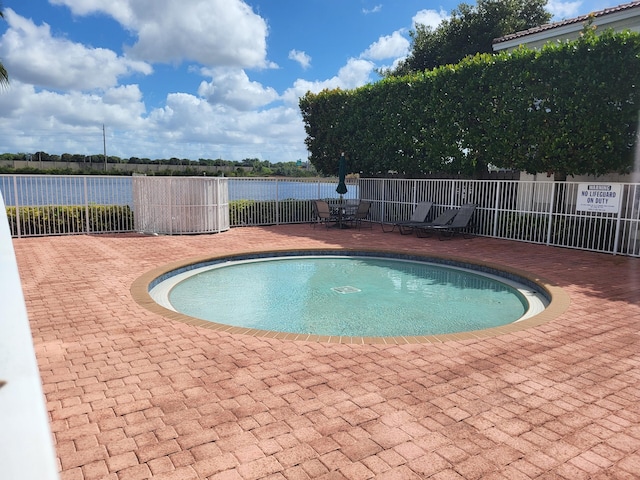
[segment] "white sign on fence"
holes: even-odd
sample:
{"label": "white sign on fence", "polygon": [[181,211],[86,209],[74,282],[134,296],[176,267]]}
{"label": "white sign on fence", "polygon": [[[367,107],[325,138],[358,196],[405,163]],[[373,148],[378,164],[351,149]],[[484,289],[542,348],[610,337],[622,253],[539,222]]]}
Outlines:
{"label": "white sign on fence", "polygon": [[622,191],[622,184],[605,184],[601,183],[591,184],[585,184],[581,183],[578,187],[576,206],[576,211],[582,211],[608,213],[619,213],[620,209],[620,202]]}

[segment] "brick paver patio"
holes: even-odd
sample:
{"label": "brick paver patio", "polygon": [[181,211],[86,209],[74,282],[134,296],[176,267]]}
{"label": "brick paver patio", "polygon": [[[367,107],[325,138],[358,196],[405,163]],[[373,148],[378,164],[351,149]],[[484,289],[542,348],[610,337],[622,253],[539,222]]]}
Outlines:
{"label": "brick paver patio", "polygon": [[[298,225],[260,228],[238,228],[219,235],[156,237],[130,235],[49,237],[14,240],[61,473],[62,480],[99,479],[335,479],[636,479],[640,477],[640,259],[621,257],[482,238],[441,241],[366,230],[329,230]],[[145,272],[170,262],[203,255],[306,247],[311,248],[367,248],[450,255],[523,269],[548,279],[569,293],[571,304],[565,313],[544,325],[495,337],[431,344],[353,345],[282,340],[219,332],[169,320],[138,305],[129,293],[132,283]]]}

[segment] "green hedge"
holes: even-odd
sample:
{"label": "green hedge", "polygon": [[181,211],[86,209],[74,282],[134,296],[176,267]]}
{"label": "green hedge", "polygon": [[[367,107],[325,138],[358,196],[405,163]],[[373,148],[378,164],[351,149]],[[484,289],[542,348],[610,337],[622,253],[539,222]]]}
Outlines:
{"label": "green hedge", "polygon": [[16,213],[16,207],[6,207],[7,215],[12,236],[18,236],[18,219],[17,212],[19,214],[20,235],[49,235],[79,233],[98,233],[132,231],[134,227],[134,221],[133,212],[128,205],[91,205],[87,207],[79,205],[71,206],[54,206],[20,207]]}
{"label": "green hedge", "polygon": [[299,200],[290,199],[277,202],[275,200],[271,201],[237,200],[229,202],[230,226],[255,225],[269,225],[283,223],[301,223],[309,221],[312,209],[312,200]]}
{"label": "green hedge", "polygon": [[314,166],[323,173],[335,174],[340,153],[346,152],[349,172],[360,172],[366,176],[385,175],[391,170],[412,178],[437,172],[472,175],[486,170],[487,165],[533,173],[553,172],[559,176],[616,172],[627,173],[632,166],[640,100],[638,81],[640,77],[640,33],[614,33],[608,31],[599,36],[588,32],[578,41],[549,44],[541,50],[519,49],[494,55],[486,54],[468,58],[459,63],[404,77],[393,77],[353,90],[326,90],[317,94],[307,93],[299,102],[307,134],[306,143]]}

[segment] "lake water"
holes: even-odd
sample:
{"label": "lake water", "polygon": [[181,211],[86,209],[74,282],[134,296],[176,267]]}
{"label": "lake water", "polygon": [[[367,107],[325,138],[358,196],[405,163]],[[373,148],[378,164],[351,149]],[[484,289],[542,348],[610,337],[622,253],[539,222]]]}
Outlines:
{"label": "lake water", "polygon": [[[229,192],[230,200],[248,199],[255,200],[315,199],[322,198],[338,198],[336,191],[337,183],[327,182],[308,182],[280,180],[229,179]],[[358,187],[355,185],[348,185],[349,191],[343,197],[346,199],[358,199]]]}
{"label": "lake water", "polygon": [[[59,176],[0,175],[0,190],[7,206],[25,206],[48,205],[82,205],[86,203],[103,204],[125,204],[133,206],[132,177]],[[229,178],[229,200],[270,200],[332,198],[339,198],[335,190],[337,183],[320,181],[315,182],[286,180],[234,179]],[[344,199],[358,199],[358,189],[357,185],[348,185],[349,191],[344,195]]]}

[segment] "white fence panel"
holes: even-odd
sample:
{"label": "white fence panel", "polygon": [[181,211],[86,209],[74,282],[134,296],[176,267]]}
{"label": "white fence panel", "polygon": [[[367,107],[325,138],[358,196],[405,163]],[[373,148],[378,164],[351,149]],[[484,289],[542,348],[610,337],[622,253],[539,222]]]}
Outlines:
{"label": "white fence panel", "polygon": [[172,234],[215,233],[229,230],[228,187],[228,179],[217,177],[157,177],[135,176],[133,180],[133,190],[136,231],[145,233]]}
{"label": "white fence panel", "polygon": [[355,202],[360,196],[360,187],[357,180],[348,178],[346,182],[348,190],[341,198],[336,191],[338,179],[326,178],[288,178],[284,179],[274,178],[232,178],[229,184],[229,194],[231,203],[231,226],[272,225],[294,223],[308,223],[312,221],[312,199],[325,199],[331,203],[346,202]]}
{"label": "white fence panel", "polygon": [[131,177],[90,176],[18,175],[0,175],[0,191],[5,201],[12,237],[87,233],[126,232],[133,230],[133,222],[131,184]]}
{"label": "white fence panel", "polygon": [[434,203],[433,217],[443,209],[474,202],[477,206],[470,231],[477,235],[609,253],[640,256],[640,184],[619,184],[622,192],[619,210],[615,212],[578,210],[577,204],[581,184],[576,182],[550,182],[495,180],[445,180],[362,179],[361,184],[362,199],[373,201],[372,219],[384,222],[393,222],[408,218],[418,202],[428,200]]}

